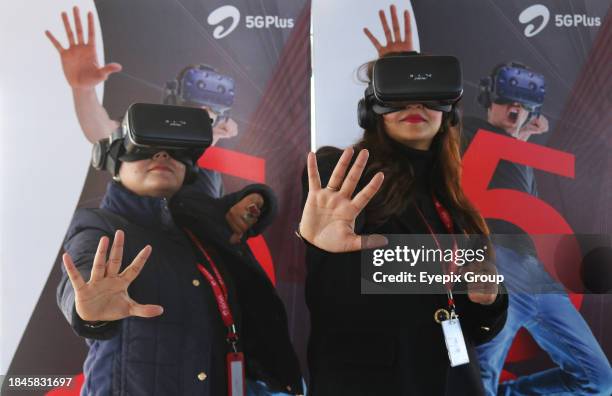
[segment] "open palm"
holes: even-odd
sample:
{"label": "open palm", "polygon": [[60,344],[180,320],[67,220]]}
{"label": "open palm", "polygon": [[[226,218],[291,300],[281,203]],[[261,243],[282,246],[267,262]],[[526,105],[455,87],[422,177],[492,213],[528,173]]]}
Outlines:
{"label": "open palm", "polygon": [[322,188],[314,153],[309,153],[307,164],[309,190],[299,229],[300,235],[310,243],[319,248],[331,252],[347,252],[382,246],[387,243],[386,238],[380,235],[359,236],[355,234],[354,229],[356,217],[365,207],[379,189],[384,178],[382,172],[377,173],[370,181],[355,197],[351,198],[367,162],[368,154],[367,150],[361,151],[345,179],[345,175],[353,155],[353,149],[349,148],[344,151],[333,172],[327,186]]}
{"label": "open palm", "polygon": [[65,76],[69,84],[73,88],[92,88],[101,82],[105,81],[111,73],[117,72],[121,70],[121,66],[117,63],[111,63],[103,67],[99,65],[96,52],[93,14],[90,11],[87,15],[88,23],[88,38],[86,43],[84,40],[83,30],[78,7],[73,7],[74,22],[76,33],[76,40],[66,12],[62,12],[62,18],[69,44],[69,48],[64,48],[50,31],[45,31],[45,33],[59,53],[61,58],[62,66]]}
{"label": "open palm", "polygon": [[411,27],[410,16],[406,9],[403,14],[404,24],[404,38],[402,38],[400,24],[399,22],[395,5],[390,5],[390,13],[392,25],[392,29],[390,29],[383,9],[379,11],[379,16],[385,37],[387,43],[383,46],[367,27],[362,29],[377,51],[380,58],[389,53],[398,52],[407,52],[414,51],[412,36],[412,31]]}
{"label": "open palm", "polygon": [[118,230],[115,235],[108,261],[106,259],[109,241],[108,237],[101,238],[95,255],[90,280],[86,283],[75,266],[69,254],[63,254],[64,265],[74,290],[76,311],[80,318],[86,321],[110,321],[122,319],[129,316],[152,317],[160,315],[163,311],[163,307],[156,305],[143,305],[139,304],[129,297],[127,290],[132,281],[137,277],[152,251],[150,245],[143,248],[129,266],[119,273],[123,255],[124,235],[122,231]]}

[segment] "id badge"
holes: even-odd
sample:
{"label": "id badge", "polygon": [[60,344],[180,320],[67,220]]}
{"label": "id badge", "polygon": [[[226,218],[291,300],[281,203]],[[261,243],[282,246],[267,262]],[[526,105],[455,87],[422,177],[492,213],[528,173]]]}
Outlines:
{"label": "id badge", "polygon": [[453,318],[441,322],[442,327],[451,367],[455,367],[461,365],[469,363],[469,356],[458,317],[451,317]]}
{"label": "id badge", "polygon": [[245,374],[244,357],[242,352],[231,352],[227,354],[228,391],[228,396],[245,396],[246,392]]}

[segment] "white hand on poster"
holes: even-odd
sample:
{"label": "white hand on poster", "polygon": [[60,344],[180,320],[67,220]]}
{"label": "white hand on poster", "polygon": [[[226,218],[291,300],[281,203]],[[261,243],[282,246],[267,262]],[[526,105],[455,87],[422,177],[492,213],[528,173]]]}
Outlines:
{"label": "white hand on poster", "polygon": [[[54,263],[83,186],[90,158],[90,144],[83,138],[75,116],[71,93],[67,87],[57,53],[43,33],[46,29],[57,32],[65,30],[58,16],[61,11],[77,5],[86,11],[92,11],[97,23],[97,15],[93,2],[83,0],[58,0],[51,2],[2,2],[0,16],[2,48],[9,58],[17,61],[3,63],[0,83],[2,94],[0,98],[1,151],[0,166],[1,189],[0,194],[1,225],[0,236],[0,374],[6,372]],[[97,58],[103,63],[101,33],[96,22]],[[100,98],[103,88],[101,84],[97,87]],[[60,189],[56,188],[60,180],[65,181]]]}
{"label": "white hand on poster", "polygon": [[[362,0],[356,1],[343,0],[331,1],[315,0],[312,4],[312,51],[314,83],[313,94],[313,137],[311,147],[313,151],[320,147],[328,145],[343,147],[353,144],[360,137],[362,132],[357,123],[356,110],[358,100],[362,97],[365,85],[356,79],[356,70],[363,64],[378,57],[377,51],[368,38],[364,34],[365,27],[381,41],[386,37],[381,22],[379,11],[383,10],[387,15],[387,21],[394,21],[389,15],[390,6],[394,5],[403,17],[405,9],[409,15],[414,50],[420,51],[420,46],[417,26],[411,3],[407,1],[390,1],[374,2]],[[402,38],[405,38],[404,18],[399,18],[398,25]]]}

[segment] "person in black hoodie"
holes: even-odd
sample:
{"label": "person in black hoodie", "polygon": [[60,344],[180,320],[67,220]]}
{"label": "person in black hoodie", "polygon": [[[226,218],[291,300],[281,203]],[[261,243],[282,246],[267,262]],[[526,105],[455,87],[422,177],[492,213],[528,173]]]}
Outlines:
{"label": "person in black hoodie", "polygon": [[[431,109],[418,102],[381,116],[377,114],[375,124],[365,129],[361,140],[353,147],[345,149],[324,148],[308,156],[307,173],[303,179],[305,204],[298,232],[307,245],[306,260],[307,264],[306,297],[311,316],[311,331],[308,347],[310,377],[309,392],[315,396],[340,395],[478,395],[483,393],[474,346],[493,337],[504,326],[507,297],[497,285],[485,290],[469,289],[467,293],[454,296],[471,362],[451,369],[441,326],[434,319],[434,311],[447,303],[447,295],[433,294],[389,295],[361,295],[360,250],[379,247],[387,243],[381,234],[449,234],[445,223],[435,208],[432,194],[450,213],[455,233],[486,234],[488,230],[482,218],[465,197],[460,187],[459,131],[451,122],[451,114]],[[395,11],[392,7],[394,31],[399,32]],[[412,46],[407,33],[407,44],[402,50],[411,52]]]}
{"label": "person in black hoodie", "polygon": [[[283,304],[270,281],[246,244],[246,238],[262,231],[276,213],[275,195],[265,185],[252,185],[220,199],[211,198],[203,187],[201,171],[193,165],[196,158],[161,150],[146,159],[124,159],[99,208],[77,210],[65,239],[64,272],[57,291],[58,304],[75,332],[86,339],[89,350],[84,366],[85,380],[81,395],[228,395],[227,353],[238,351],[244,354],[248,391],[303,394],[299,364],[289,338],[287,319]],[[226,305],[217,304],[224,295]],[[221,313],[230,312],[233,318]]]}

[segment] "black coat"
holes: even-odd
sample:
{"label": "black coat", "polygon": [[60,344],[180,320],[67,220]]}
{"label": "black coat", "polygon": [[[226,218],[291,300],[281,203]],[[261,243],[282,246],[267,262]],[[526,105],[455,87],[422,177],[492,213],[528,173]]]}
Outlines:
{"label": "black coat", "polygon": [[237,321],[241,348],[245,353],[247,378],[266,381],[272,388],[285,391],[289,388],[301,394],[301,376],[296,355],[290,343],[284,306],[273,286],[245,243],[232,245],[228,242],[231,233],[224,216],[229,208],[247,194],[259,191],[265,198],[267,208],[253,233],[257,233],[275,214],[275,201],[271,190],[264,186],[251,186],[221,199],[213,199],[194,188],[184,188],[168,202],[164,199],[136,196],[117,184],[111,183],[100,209],[86,209],[77,211],[70,226],[64,246],[85,279],[89,279],[93,259],[99,239],[105,235],[112,238],[116,229],[125,231],[125,244],[122,268],[126,266],[147,243],[153,247],[152,253],[140,274],[127,290],[135,301],[144,304],[160,304],[165,310],[161,316],[149,319],[131,317],[93,329],[85,326],[74,310],[74,290],[65,273],[58,288],[58,304],[76,333],[86,338],[90,349],[84,365],[85,382],[81,393],[89,395],[226,395],[226,369],[225,358],[228,348],[225,338],[227,332],[222,322],[210,286],[196,268],[196,262],[203,262],[180,227],[188,226],[210,250],[229,287],[229,301]]}
{"label": "black coat", "polygon": [[[361,295],[360,252],[329,254],[307,243],[307,264],[306,299],[311,315],[312,328],[308,348],[308,358],[310,374],[310,394],[316,396],[339,395],[421,395],[425,396],[453,394],[475,396],[483,393],[477,358],[473,346],[486,341],[500,331],[505,322],[508,299],[501,293],[492,305],[486,306],[470,302],[465,294],[455,296],[457,309],[470,355],[471,363],[451,369],[440,325],[433,320],[433,312],[446,304],[446,295]],[[375,227],[365,224],[363,213],[356,219],[356,234],[387,233],[411,233],[428,234],[427,230],[415,213],[404,213],[389,219],[384,225]],[[323,187],[327,184],[341,151],[327,151],[327,155],[318,155],[319,170]],[[428,203],[421,208],[427,218],[437,216],[428,194]],[[432,223],[436,232],[445,233],[439,219]],[[305,197],[308,189],[307,180],[303,178]],[[359,182],[358,191],[366,184],[366,179]],[[424,166],[421,158],[416,158],[417,166]],[[416,199],[418,207],[424,203]]]}

